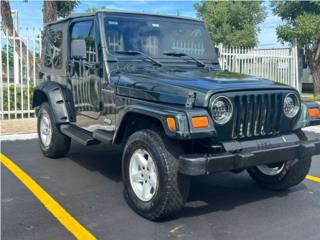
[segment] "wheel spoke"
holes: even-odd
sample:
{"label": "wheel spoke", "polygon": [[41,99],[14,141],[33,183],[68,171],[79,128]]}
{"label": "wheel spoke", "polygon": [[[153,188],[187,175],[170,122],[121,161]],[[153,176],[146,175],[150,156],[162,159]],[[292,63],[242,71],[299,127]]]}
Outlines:
{"label": "wheel spoke", "polygon": [[49,144],[49,140],[50,140],[48,136],[46,136],[45,143],[46,146],[50,145]]}
{"label": "wheel spoke", "polygon": [[143,180],[141,176],[141,173],[139,172],[137,172],[131,175],[133,181],[136,182],[142,182]]}
{"label": "wheel spoke", "polygon": [[52,137],[52,132],[49,128],[48,136],[48,140],[50,144]]}
{"label": "wheel spoke", "polygon": [[43,117],[43,122],[45,125],[45,127],[49,127],[49,121],[47,117]]}
{"label": "wheel spoke", "polygon": [[146,167],[147,165],[147,161],[142,154],[137,154],[136,157],[136,159],[138,163],[140,166],[141,167]]}
{"label": "wheel spoke", "polygon": [[142,194],[145,199],[147,199],[148,195],[149,193],[150,195],[151,187],[149,183],[144,182],[143,187],[143,193]]}
{"label": "wheel spoke", "polygon": [[51,128],[51,122],[49,121],[47,126],[50,131]]}
{"label": "wheel spoke", "polygon": [[147,166],[151,172],[154,172],[154,168],[155,168],[153,161],[148,161],[147,164]]}
{"label": "wheel spoke", "polygon": [[151,185],[155,190],[157,182],[157,177],[155,173],[151,173],[150,176],[150,181],[149,181]]}

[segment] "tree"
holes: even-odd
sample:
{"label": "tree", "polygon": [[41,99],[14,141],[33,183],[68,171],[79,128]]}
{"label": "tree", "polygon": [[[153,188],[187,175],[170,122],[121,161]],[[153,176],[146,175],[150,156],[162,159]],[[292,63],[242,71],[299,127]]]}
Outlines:
{"label": "tree", "polygon": [[[58,17],[65,17],[70,14],[73,9],[79,4],[79,0],[73,0],[71,1],[44,1],[43,19],[43,23],[45,24],[52,21],[56,21]],[[12,16],[10,4],[9,0],[1,0],[1,12],[2,22],[1,26],[3,31],[9,35],[7,36],[14,36],[19,37],[18,33],[15,31]],[[23,62],[27,62],[27,58],[29,61],[29,70],[32,74],[34,68],[33,63],[33,55],[27,51],[27,47],[23,41],[21,43],[22,50],[21,48]],[[17,39],[15,42],[12,38],[9,38],[10,45],[13,46],[15,43],[16,51],[20,55],[20,43]]]}
{"label": "tree", "polygon": [[[5,33],[9,35],[7,36],[13,36],[15,35],[18,39],[19,35],[14,28],[10,4],[8,0],[1,0],[1,12],[2,22],[1,26],[4,32]],[[33,71],[33,55],[29,52],[27,51],[27,47],[23,41],[22,40],[21,45],[22,58],[25,63],[27,63],[27,58],[29,61],[29,70],[31,74]],[[16,52],[20,54],[20,41],[18,40],[13,41],[15,40],[13,38],[9,38],[9,42],[12,47],[15,43]]]}
{"label": "tree", "polygon": [[279,39],[284,42],[297,43],[299,47],[304,49],[306,60],[311,72],[314,82],[314,95],[320,95],[320,2],[316,1],[307,1],[303,2],[297,1],[278,1],[276,2],[272,2],[273,13],[279,16],[285,23],[277,28],[277,34]]}
{"label": "tree", "polygon": [[[79,3],[79,0],[65,1],[49,1],[45,0],[43,3],[43,24],[45,25],[58,19],[58,17],[64,17],[68,16]],[[42,37],[42,46],[44,46],[44,40]],[[44,54],[45,48],[42,48],[42,54]]]}
{"label": "tree", "polygon": [[43,4],[43,23],[46,24],[50,22],[55,21],[59,18],[57,17],[64,17],[68,16],[79,3],[79,0],[70,0],[68,1],[44,1]]}
{"label": "tree", "polygon": [[257,34],[261,29],[257,26],[265,19],[266,15],[262,2],[258,1],[208,1],[203,0],[199,3],[195,4],[195,7],[198,12],[198,16],[203,19],[208,29],[212,34],[212,39],[216,44],[223,43],[224,45],[233,46],[253,47],[258,43]]}
{"label": "tree", "polygon": [[43,23],[44,25],[57,20],[58,16],[57,11],[57,6],[55,1],[44,1],[43,4]]}
{"label": "tree", "polygon": [[86,12],[89,13],[94,13],[98,11],[99,10],[104,10],[108,8],[105,6],[101,6],[100,8],[92,7],[87,9]]}

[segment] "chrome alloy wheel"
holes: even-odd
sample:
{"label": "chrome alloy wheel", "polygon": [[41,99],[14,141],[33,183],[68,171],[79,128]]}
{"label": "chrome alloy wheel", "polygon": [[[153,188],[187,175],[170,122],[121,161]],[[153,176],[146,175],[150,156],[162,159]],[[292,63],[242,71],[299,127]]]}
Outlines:
{"label": "chrome alloy wheel", "polygon": [[280,173],[281,173],[281,172],[284,168],[285,164],[283,163],[276,166],[271,166],[273,167],[266,165],[261,165],[257,166],[258,170],[264,174],[270,176],[274,176]]}
{"label": "chrome alloy wheel", "polygon": [[129,173],[130,183],[135,194],[139,199],[145,202],[150,201],[154,196],[158,188],[158,174],[156,166],[154,161],[151,156],[151,154],[144,149],[139,148],[132,154],[129,165]]}
{"label": "chrome alloy wheel", "polygon": [[41,142],[45,148],[48,148],[50,145],[52,137],[52,126],[50,118],[47,112],[44,111],[41,115],[40,120],[40,136]]}

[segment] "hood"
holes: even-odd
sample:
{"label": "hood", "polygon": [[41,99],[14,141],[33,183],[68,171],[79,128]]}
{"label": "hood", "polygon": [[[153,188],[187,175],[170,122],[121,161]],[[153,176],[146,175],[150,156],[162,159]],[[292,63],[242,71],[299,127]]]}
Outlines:
{"label": "hood", "polygon": [[117,77],[113,77],[112,80],[117,86],[117,94],[138,99],[174,104],[184,105],[186,101],[187,97],[190,92],[196,92],[196,97],[195,106],[202,107],[206,107],[212,94],[230,91],[250,91],[259,90],[292,89],[291,87],[258,77],[242,74],[223,71],[186,71],[180,72],[174,71],[160,72],[152,71],[140,71],[138,72],[129,72],[120,73]]}

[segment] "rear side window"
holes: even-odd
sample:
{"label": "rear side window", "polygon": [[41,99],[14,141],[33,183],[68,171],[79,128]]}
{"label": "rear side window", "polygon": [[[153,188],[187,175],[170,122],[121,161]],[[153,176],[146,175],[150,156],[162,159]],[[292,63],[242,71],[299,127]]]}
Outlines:
{"label": "rear side window", "polygon": [[71,34],[71,40],[78,40],[82,39],[85,40],[86,44],[86,56],[87,54],[86,61],[89,62],[96,62],[96,55],[97,57],[96,50],[96,44],[94,32],[94,22],[90,20],[91,21],[84,21],[75,23],[72,27]]}
{"label": "rear side window", "polygon": [[46,31],[45,38],[45,50],[44,65],[49,68],[51,68],[60,69],[62,65],[62,43],[63,37],[62,30],[58,29],[49,29]]}

